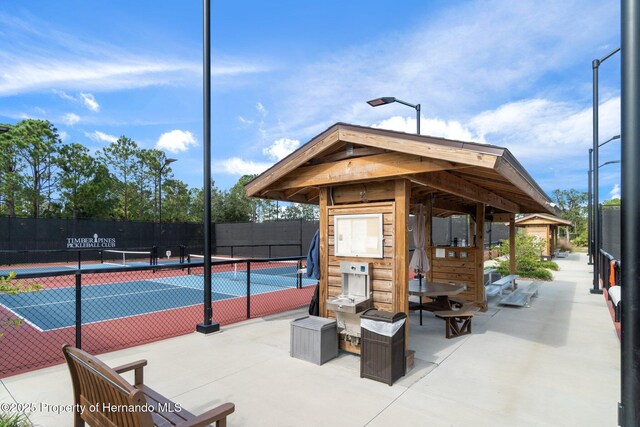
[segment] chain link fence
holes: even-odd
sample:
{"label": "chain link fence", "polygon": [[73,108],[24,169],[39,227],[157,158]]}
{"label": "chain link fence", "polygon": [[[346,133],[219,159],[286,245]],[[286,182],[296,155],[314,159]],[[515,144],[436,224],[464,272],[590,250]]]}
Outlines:
{"label": "chain link fence", "polygon": [[[204,261],[140,266],[111,266],[102,268],[23,273],[11,282],[24,285],[35,284],[41,286],[39,291],[13,294],[0,292],[0,328],[3,334],[0,338],[0,378],[64,362],[60,348],[63,343],[70,343],[96,354],[151,342],[193,332],[204,316]],[[312,297],[317,281],[307,278],[301,272],[303,257],[273,259],[213,261],[211,283],[213,320],[224,326],[250,318],[274,314],[308,305]]]}

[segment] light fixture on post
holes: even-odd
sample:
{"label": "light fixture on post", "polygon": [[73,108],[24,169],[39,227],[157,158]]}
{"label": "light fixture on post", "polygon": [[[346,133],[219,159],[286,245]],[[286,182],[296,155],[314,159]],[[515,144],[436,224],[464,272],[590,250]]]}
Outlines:
{"label": "light fixture on post", "polygon": [[381,105],[390,104],[396,102],[410,107],[416,109],[417,133],[419,136],[420,132],[420,115],[421,107],[419,103],[415,105],[398,99],[394,97],[380,97],[366,102],[371,106],[376,107]]}
{"label": "light fixture on post", "polygon": [[0,124],[0,134],[8,132],[10,129],[10,128],[6,126],[1,126]]}
{"label": "light fixture on post", "polygon": [[170,164],[177,161],[177,159],[169,158],[167,160],[166,158],[164,163],[159,170],[158,177],[158,183],[159,181],[158,190],[159,195],[158,199],[159,223],[162,224],[162,173],[165,168]]}
{"label": "light fixture on post", "polygon": [[[598,151],[599,144],[598,137],[599,129],[598,120],[599,114],[598,109],[599,105],[598,92],[598,72],[600,64],[605,61],[616,53],[620,51],[620,48],[616,48],[600,59],[596,59],[592,60],[593,82],[593,164],[594,166],[599,164]],[[589,291],[593,294],[602,294],[599,284],[599,267],[596,261],[593,270],[593,288]],[[599,249],[599,237],[597,232],[599,225],[599,221],[597,215],[593,215],[593,224],[594,256],[596,256]],[[598,179],[598,171],[599,167],[594,167],[593,176],[593,183],[594,181],[593,192],[594,205],[596,209],[599,202]]]}

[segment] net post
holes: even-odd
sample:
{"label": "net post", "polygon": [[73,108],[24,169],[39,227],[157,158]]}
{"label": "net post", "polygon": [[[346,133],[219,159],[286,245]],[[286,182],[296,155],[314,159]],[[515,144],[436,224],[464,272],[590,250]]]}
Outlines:
{"label": "net post", "polygon": [[78,270],[81,270],[81,251],[79,250],[78,249],[77,254]]}
{"label": "net post", "polygon": [[247,314],[246,312],[247,319],[251,319],[251,292],[250,279],[251,261],[247,260],[246,263],[247,277],[246,281],[247,291],[246,289],[247,297]]}
{"label": "net post", "polygon": [[81,293],[82,295],[81,286],[81,273],[79,269],[75,275],[75,347],[81,349],[82,323],[82,312]]}

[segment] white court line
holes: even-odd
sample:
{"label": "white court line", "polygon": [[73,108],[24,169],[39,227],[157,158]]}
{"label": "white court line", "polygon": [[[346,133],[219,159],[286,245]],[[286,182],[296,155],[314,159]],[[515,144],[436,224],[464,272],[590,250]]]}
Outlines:
{"label": "white court line", "polygon": [[[153,314],[158,313],[184,308],[196,306],[201,306],[202,304],[200,301],[199,303],[158,310],[117,317],[106,319],[98,320],[90,322],[83,322],[82,325],[87,325],[94,324],[133,317],[141,316],[149,314]],[[45,332],[59,330],[76,326],[74,325],[55,328],[43,330]],[[239,297],[234,295],[218,293],[218,294],[231,296],[233,298],[227,298],[223,300],[217,300],[212,302],[223,301],[229,299],[233,299]],[[41,332],[42,330],[38,328]]]}
{"label": "white court line", "polygon": [[[143,291],[130,292],[124,293],[117,293],[87,298],[82,298],[82,301],[90,301],[108,298],[115,297],[135,295],[172,290],[174,290],[170,288],[164,289],[155,289]],[[53,305],[62,304],[73,302],[75,303],[75,299],[70,300],[64,300],[44,303],[42,304],[35,304],[22,306],[18,306],[14,307],[15,309],[30,308],[36,307]],[[190,288],[189,289],[195,290],[197,289]]]}
{"label": "white court line", "polygon": [[[94,324],[104,322],[138,316],[157,313],[188,307],[203,305],[200,301],[199,303],[179,306],[165,309],[117,317],[89,322],[83,322],[82,325]],[[5,308],[18,318],[19,318],[40,332],[45,332],[75,327],[75,325],[63,326],[63,327],[47,329],[42,329],[24,317],[19,315],[14,311],[3,304],[0,305]],[[75,302],[75,298],[74,300],[60,301],[52,303],[40,304],[15,307],[13,308],[28,308],[66,303],[71,302]],[[107,296],[103,296],[96,298],[82,299],[82,301],[89,301],[116,296],[133,295],[137,293],[127,293],[125,294],[114,294]],[[230,297],[219,301],[241,297],[245,295],[237,295],[218,292],[214,292],[220,295],[225,295]],[[162,291],[172,289],[162,289],[160,290],[153,290],[141,292],[137,292],[138,294],[143,293],[148,293]],[[198,291],[203,291],[193,288],[187,288]],[[90,286],[97,286],[95,285],[87,285]]]}
{"label": "white court line", "polygon": [[41,332],[45,331],[27,319],[25,317],[21,316],[10,308],[4,305],[5,304],[0,304],[0,305],[10,312],[16,317],[20,319],[26,323],[40,332]]}
{"label": "white court line", "polygon": [[[202,286],[202,287],[195,288],[190,286],[186,286],[162,281],[164,279],[171,279],[171,277],[167,277],[165,278],[161,278],[158,280],[153,280],[156,282],[164,284],[171,286],[182,288],[194,289],[200,291],[204,291],[204,281],[203,279]],[[229,295],[235,297],[244,297],[246,296],[244,292],[243,292],[239,294],[235,294],[224,292],[216,292],[218,291],[212,289],[212,292],[217,293],[223,295]],[[227,278],[227,280],[233,280],[228,278]],[[233,283],[231,286],[234,287]],[[193,277],[195,276],[191,276],[189,277]]]}

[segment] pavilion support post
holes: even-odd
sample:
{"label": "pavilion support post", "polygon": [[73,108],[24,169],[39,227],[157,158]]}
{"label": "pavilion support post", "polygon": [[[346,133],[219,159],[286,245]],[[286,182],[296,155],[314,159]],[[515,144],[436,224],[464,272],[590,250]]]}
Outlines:
{"label": "pavilion support post", "polygon": [[476,245],[476,274],[475,287],[476,291],[475,296],[475,303],[482,304],[483,308],[485,307],[484,282],[484,251],[485,207],[484,203],[476,203],[476,224],[475,231],[476,239],[475,237]]}
{"label": "pavilion support post", "polygon": [[328,247],[328,233],[329,229],[328,206],[329,198],[328,194],[329,190],[326,186],[319,189],[319,205],[320,215],[319,228],[320,232],[319,247],[320,276],[319,289],[319,315],[322,317],[327,317],[327,311],[325,303],[328,295],[328,264],[329,260]]}
{"label": "pavilion support post", "polygon": [[511,214],[509,221],[509,266],[510,274],[516,274],[516,250],[515,246],[516,246],[515,238],[516,234],[515,219],[515,215]]}
{"label": "pavilion support post", "polygon": [[394,223],[395,231],[394,235],[395,247],[395,292],[393,306],[394,312],[403,312],[408,314],[409,253],[408,234],[409,206],[411,191],[411,182],[405,179],[400,179],[395,181],[395,214]]}
{"label": "pavilion support post", "polygon": [[[428,197],[425,203],[425,248],[430,267],[432,266],[432,227],[433,201],[431,197]],[[428,269],[430,270],[425,274],[425,280],[432,281],[433,272],[433,268]]]}

